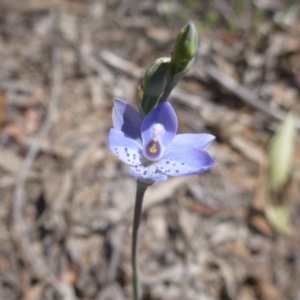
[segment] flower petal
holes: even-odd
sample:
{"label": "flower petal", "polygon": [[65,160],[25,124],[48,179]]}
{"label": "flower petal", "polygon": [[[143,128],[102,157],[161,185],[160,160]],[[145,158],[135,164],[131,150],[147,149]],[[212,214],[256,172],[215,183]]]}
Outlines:
{"label": "flower petal", "polygon": [[184,148],[188,148],[192,149],[205,150],[211,143],[215,138],[216,137],[210,134],[180,134],[175,136],[171,143],[166,150],[166,153],[175,150],[173,149]]}
{"label": "flower petal", "polygon": [[172,151],[164,154],[164,155],[160,160],[156,162],[156,164],[160,171],[168,175],[177,176],[186,176],[191,175],[200,174],[210,169],[216,164],[213,158],[205,151],[193,149],[188,149],[177,149],[176,151]]}
{"label": "flower petal", "polygon": [[141,181],[146,183],[151,184],[157,181],[165,181],[168,177],[168,176],[162,173],[157,169],[156,165],[150,162],[148,162],[141,165],[136,166],[132,166],[129,171],[130,174],[134,176]]}
{"label": "flower petal", "polygon": [[121,160],[126,163],[130,165],[139,165],[145,161],[145,160],[142,154],[142,148],[140,144],[134,140],[130,138],[126,137],[124,133],[120,131],[115,129],[111,129],[108,137],[109,145],[110,149],[114,155],[115,155]]}
{"label": "flower petal", "polygon": [[160,140],[165,148],[172,141],[177,131],[178,123],[177,118],[175,112],[169,103],[166,101],[159,105],[147,115],[142,123],[142,133],[143,145],[147,145],[154,139]]}
{"label": "flower petal", "polygon": [[124,135],[126,135],[136,140],[141,139],[141,126],[143,119],[141,115],[130,105],[126,102],[122,100],[115,98],[114,97],[113,119],[113,124],[114,128],[120,130],[126,134]]}

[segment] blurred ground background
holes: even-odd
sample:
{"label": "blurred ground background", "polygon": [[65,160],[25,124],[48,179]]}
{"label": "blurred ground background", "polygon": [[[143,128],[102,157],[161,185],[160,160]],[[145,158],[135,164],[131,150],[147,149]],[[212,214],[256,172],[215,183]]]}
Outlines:
{"label": "blurred ground background", "polygon": [[[0,0],[0,300],[71,299],[123,300],[131,298],[130,234],[135,180],[127,174],[127,167],[110,154],[107,145],[107,135],[111,125],[112,97],[120,97],[135,106],[138,88],[146,69],[155,58],[170,55],[176,35],[188,20],[193,20],[199,32],[200,43],[198,56],[194,66],[172,93],[170,99],[179,117],[179,132],[207,132],[216,135],[216,140],[209,149],[219,165],[204,175],[185,178],[171,178],[166,182],[156,184],[148,190],[144,204],[140,257],[145,299],[234,300],[300,300],[300,294],[300,201],[300,140],[295,143],[291,177],[283,188],[266,196],[265,187],[268,171],[266,146],[289,110],[298,118],[300,109],[300,1],[266,0],[196,0],[178,1],[96,0],[76,1]],[[286,219],[276,218],[271,222],[264,216],[270,204],[279,204],[288,212]]]}

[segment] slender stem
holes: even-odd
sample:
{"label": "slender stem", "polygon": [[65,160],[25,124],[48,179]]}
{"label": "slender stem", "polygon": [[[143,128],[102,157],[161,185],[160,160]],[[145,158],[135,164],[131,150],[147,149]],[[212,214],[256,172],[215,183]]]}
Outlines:
{"label": "slender stem", "polygon": [[159,102],[162,103],[164,101],[166,101],[174,87],[175,87],[176,84],[170,83],[166,86],[166,87],[164,92],[162,96],[161,97]]}
{"label": "slender stem", "polygon": [[139,235],[139,227],[142,214],[142,204],[144,196],[146,190],[149,185],[146,184],[139,181],[137,181],[137,186],[135,202],[134,213],[133,225],[132,234],[132,258],[133,280],[133,288],[134,300],[141,300],[142,294],[139,271],[138,258]]}

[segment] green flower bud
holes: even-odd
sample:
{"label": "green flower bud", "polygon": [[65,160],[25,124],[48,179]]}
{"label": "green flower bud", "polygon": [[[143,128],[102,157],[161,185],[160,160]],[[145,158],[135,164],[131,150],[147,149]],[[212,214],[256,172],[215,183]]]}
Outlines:
{"label": "green flower bud", "polygon": [[139,97],[140,101],[139,105],[140,109],[144,115],[147,115],[151,110],[155,108],[159,101],[160,96],[164,91],[168,83],[168,70],[171,59],[166,57],[162,57],[155,60],[150,66],[147,70],[144,77],[143,82],[139,89]]}
{"label": "green flower bud", "polygon": [[193,22],[189,20],[189,23],[182,28],[176,39],[172,55],[170,72],[171,82],[176,84],[183,76],[193,65],[198,48],[198,36],[196,28]]}

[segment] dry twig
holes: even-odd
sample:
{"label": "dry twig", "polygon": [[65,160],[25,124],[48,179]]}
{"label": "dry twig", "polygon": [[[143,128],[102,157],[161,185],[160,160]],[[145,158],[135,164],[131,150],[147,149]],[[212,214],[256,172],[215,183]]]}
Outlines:
{"label": "dry twig", "polygon": [[[208,66],[204,66],[205,70],[210,77],[231,93],[238,97],[241,100],[255,109],[261,111],[275,119],[282,122],[285,119],[286,115],[283,111],[270,107],[262,103],[257,100],[258,97],[240,85],[232,78],[223,73],[222,71],[211,65],[206,65]],[[300,123],[298,119],[296,127],[300,130]]]}

